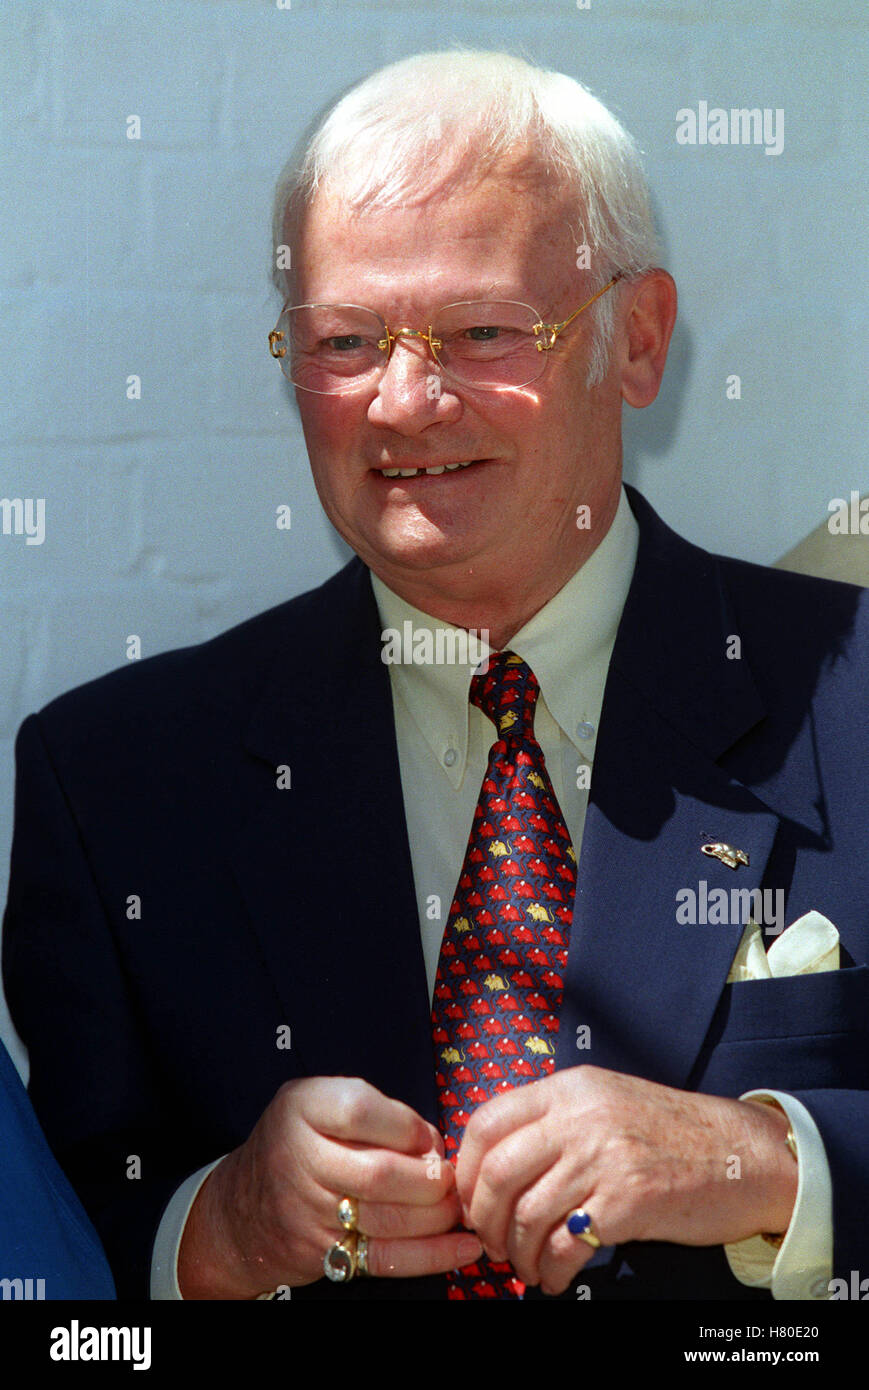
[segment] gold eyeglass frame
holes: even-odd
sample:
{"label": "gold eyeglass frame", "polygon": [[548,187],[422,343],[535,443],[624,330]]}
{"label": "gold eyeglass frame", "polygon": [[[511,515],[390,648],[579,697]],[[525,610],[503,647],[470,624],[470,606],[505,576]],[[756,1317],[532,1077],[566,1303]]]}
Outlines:
{"label": "gold eyeglass frame", "polygon": [[[508,303],[519,304],[538,316],[538,321],[533,327],[538,352],[547,352],[552,349],[559,335],[586,309],[623,278],[623,272],[619,271],[600,289],[563,321],[556,323],[544,323],[534,307],[519,301],[502,301]],[[401,337],[415,337],[427,342],[434,361],[448,376],[453,373],[438,360],[437,350],[443,346],[443,341],[433,335],[433,325],[429,324],[428,331],[419,330],[404,326],[392,331],[382,318],[373,311],[362,306],[348,305],[342,307],[363,309],[380,320],[384,327],[386,336],[378,340],[377,347],[386,353],[383,367],[390,361],[395,342]],[[285,343],[285,333],[275,328],[268,336],[270,354],[277,360],[286,356],[287,346],[276,346]],[[464,303],[473,303],[478,301],[457,301],[442,307],[441,312]],[[311,304],[293,306],[284,305],[281,314],[289,308],[327,307]],[[324,394],[342,394],[328,392]],[[497,389],[491,387],[480,389]]]}

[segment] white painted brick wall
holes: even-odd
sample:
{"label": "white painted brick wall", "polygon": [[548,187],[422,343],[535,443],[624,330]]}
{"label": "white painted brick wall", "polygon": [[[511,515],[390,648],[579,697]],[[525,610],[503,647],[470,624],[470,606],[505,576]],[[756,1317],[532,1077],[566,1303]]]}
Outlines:
{"label": "white painted brick wall", "polygon": [[[0,535],[0,902],[4,901],[12,814],[12,739],[23,716],[63,690],[121,663],[128,632],[142,635],[145,654],[205,637],[316,582],[338,566],[346,552],[323,518],[307,471],[300,426],[265,342],[278,308],[269,281],[269,210],[274,179],[301,130],[336,94],[377,65],[430,46],[508,47],[583,79],[617,111],[644,148],[672,268],[680,287],[680,322],[662,397],[648,412],[626,412],[626,470],[673,525],[701,543],[758,561],[772,561],[824,517],[829,497],[866,489],[866,40],[869,16],[864,0],[726,0],[592,0],[588,11],[569,0],[480,0],[437,4],[294,0],[289,10],[262,0],[5,0],[0,15],[0,179],[2,190],[0,496],[46,497],[47,535],[42,547]],[[784,108],[786,148],[778,158],[755,148],[677,146],[675,111],[703,99],[715,104]],[[282,502],[293,507],[292,531],[276,531],[273,511]],[[724,400],[727,373],[742,376],[743,400]],[[130,373],[142,377],[142,400],[125,398]],[[142,119],[142,139],[125,138],[129,115]]]}

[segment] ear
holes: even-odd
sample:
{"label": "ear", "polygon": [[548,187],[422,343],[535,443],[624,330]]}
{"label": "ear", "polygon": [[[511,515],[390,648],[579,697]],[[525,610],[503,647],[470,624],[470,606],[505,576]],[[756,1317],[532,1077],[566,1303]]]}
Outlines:
{"label": "ear", "polygon": [[663,269],[654,269],[629,285],[625,291],[621,372],[621,393],[624,400],[634,407],[646,407],[655,399],[660,386],[677,311],[677,291],[672,277]]}

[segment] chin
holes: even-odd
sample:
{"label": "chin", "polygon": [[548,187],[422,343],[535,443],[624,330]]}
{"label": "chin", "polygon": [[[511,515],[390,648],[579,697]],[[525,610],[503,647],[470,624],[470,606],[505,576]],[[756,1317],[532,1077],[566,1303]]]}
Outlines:
{"label": "chin", "polygon": [[459,561],[468,557],[479,549],[479,538],[462,533],[454,534],[446,532],[425,516],[418,514],[412,518],[396,519],[381,518],[379,522],[358,530],[355,538],[345,537],[367,563],[378,562],[393,566],[421,569],[435,565]]}
{"label": "chin", "polygon": [[369,552],[371,558],[367,562],[380,568],[386,567],[393,572],[399,570],[423,572],[451,564],[461,563],[468,557],[463,549],[433,542],[429,544],[416,544],[412,546],[382,546]]}
{"label": "chin", "polygon": [[479,546],[471,543],[469,539],[445,537],[441,534],[433,534],[425,537],[401,538],[379,536],[360,553],[362,557],[371,567],[381,570],[422,572],[454,564],[467,564],[479,552]]}

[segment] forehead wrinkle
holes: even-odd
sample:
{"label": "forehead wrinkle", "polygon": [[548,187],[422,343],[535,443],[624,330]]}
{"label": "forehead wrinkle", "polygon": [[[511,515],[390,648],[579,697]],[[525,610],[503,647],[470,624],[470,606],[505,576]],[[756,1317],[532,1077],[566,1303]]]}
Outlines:
{"label": "forehead wrinkle", "polygon": [[[563,186],[553,188],[552,179],[500,176],[482,180],[450,197],[434,192],[414,208],[376,208],[358,215],[334,192],[318,194],[306,220],[310,234],[312,220],[316,237],[314,275],[320,277],[316,294],[304,294],[307,301],[360,303],[377,311],[387,321],[413,323],[445,304],[491,298],[525,302],[546,317],[555,312],[555,306],[574,300],[589,273],[575,267],[575,239],[566,212],[576,215],[575,201]],[[507,248],[503,275],[492,278],[493,242]],[[366,244],[366,229],[370,229],[367,243],[381,241],[380,253],[359,254]],[[304,278],[306,261],[304,228],[300,249],[300,282]],[[334,273],[329,263],[331,252],[345,253]],[[437,208],[442,207],[454,216],[437,220]],[[403,219],[402,234],[394,232],[395,218]],[[506,209],[503,228],[498,225],[499,209]],[[546,194],[529,200],[529,189]],[[475,241],[483,243],[478,254],[472,248]],[[516,200],[517,189],[524,197],[524,204]],[[528,210],[523,227],[521,207]],[[480,262],[480,279],[473,261]],[[490,196],[478,197],[483,188]]]}

